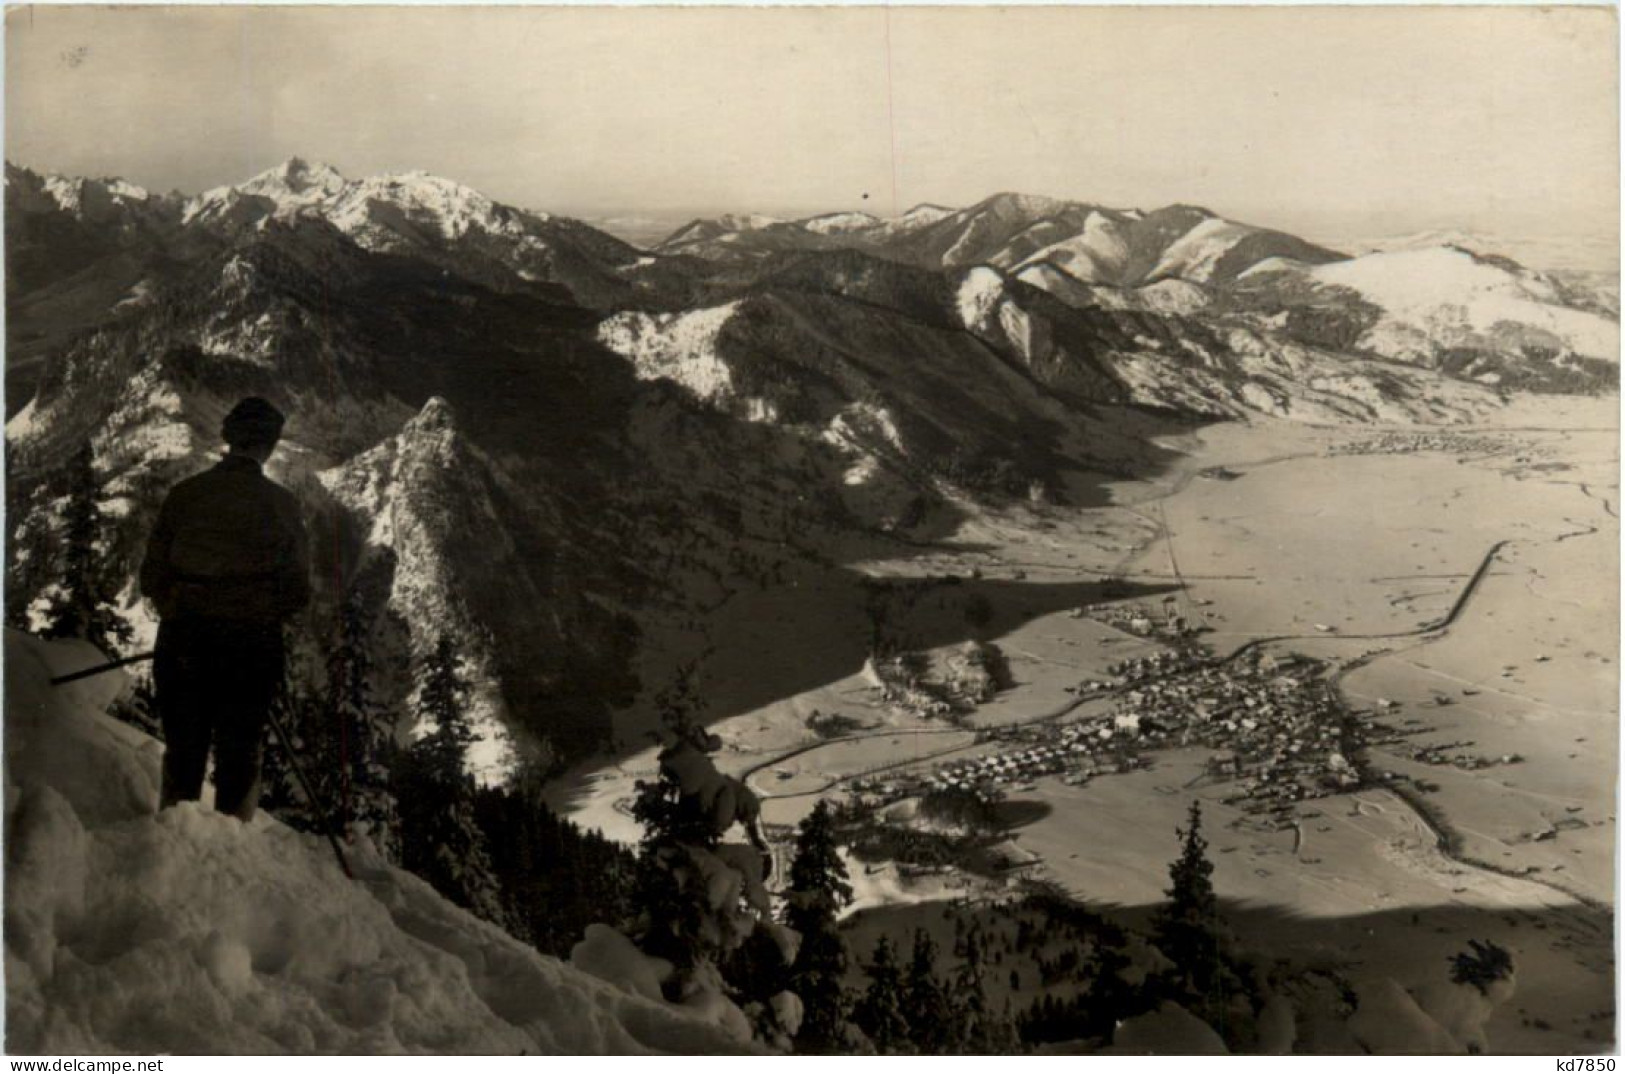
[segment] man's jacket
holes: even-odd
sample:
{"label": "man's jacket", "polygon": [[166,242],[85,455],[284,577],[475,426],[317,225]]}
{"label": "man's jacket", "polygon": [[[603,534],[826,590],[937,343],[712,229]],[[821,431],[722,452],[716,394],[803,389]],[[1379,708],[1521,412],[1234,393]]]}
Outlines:
{"label": "man's jacket", "polygon": [[266,478],[255,460],[231,454],[209,470],[179,482],[167,496],[149,541],[140,573],[140,588],[165,620],[200,618],[277,624],[306,605],[310,597],[308,546],[298,504],[293,494]]}

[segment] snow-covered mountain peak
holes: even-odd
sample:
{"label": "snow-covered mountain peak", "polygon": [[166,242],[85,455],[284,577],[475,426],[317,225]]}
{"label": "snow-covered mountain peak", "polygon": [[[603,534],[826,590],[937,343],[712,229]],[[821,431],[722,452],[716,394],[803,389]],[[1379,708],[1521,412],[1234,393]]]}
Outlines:
{"label": "snow-covered mountain peak", "polygon": [[420,170],[380,175],[351,181],[330,165],[295,157],[242,183],[214,188],[188,201],[182,220],[241,218],[250,223],[266,216],[286,217],[315,212],[368,247],[393,246],[412,237],[404,232],[429,230],[444,239],[457,239],[469,234],[519,234],[525,229],[517,222],[521,215],[539,221],[549,219],[544,213],[517,213],[469,186]]}
{"label": "snow-covered mountain peak", "polygon": [[398,231],[398,214],[405,214],[406,222],[417,228],[429,228],[445,239],[457,239],[471,233],[517,235],[526,231],[520,222],[522,216],[541,222],[549,218],[541,213],[520,213],[499,204],[472,187],[423,171],[410,171],[367,178],[351,185],[325,211],[336,225],[367,245],[366,236],[371,229]]}
{"label": "snow-covered mountain peak", "polygon": [[729,213],[716,218],[716,223],[727,230],[734,231],[759,230],[785,222],[781,218],[759,213],[747,213],[737,214]]}
{"label": "snow-covered mountain peak", "polygon": [[805,219],[800,222],[803,228],[821,234],[836,234],[875,227],[882,222],[871,214],[859,211],[849,211],[825,214]]}
{"label": "snow-covered mountain peak", "polygon": [[234,218],[249,224],[266,215],[293,215],[310,208],[319,208],[341,194],[349,184],[337,170],[326,164],[307,162],[297,156],[258,174],[241,183],[212,188],[188,200],[183,211],[183,223]]}
{"label": "snow-covered mountain peak", "polygon": [[919,225],[923,225],[936,222],[951,215],[958,210],[929,203],[922,203],[911,208],[896,218],[898,222]]}
{"label": "snow-covered mountain peak", "polygon": [[961,279],[956,295],[956,303],[961,322],[968,329],[975,330],[986,325],[1004,294],[1005,278],[996,270],[987,266],[978,266],[969,270]]}
{"label": "snow-covered mountain peak", "polygon": [[280,196],[290,195],[307,199],[327,197],[339,193],[348,181],[332,166],[319,162],[308,162],[296,155],[274,168],[265,171],[238,185],[237,189],[246,193],[260,194],[280,200]]}
{"label": "snow-covered mountain peak", "polygon": [[1070,203],[1061,199],[1040,195],[1035,195],[1012,192],[1002,192],[987,199],[983,205],[987,210],[1009,212],[1023,216],[1039,216],[1048,215],[1067,207]]}
{"label": "snow-covered mountain peak", "polygon": [[1489,236],[1459,229],[1434,229],[1354,243],[1352,252],[1357,255],[1376,253],[1393,253],[1431,249],[1452,248],[1477,255],[1496,255],[1501,253],[1499,241]]}
{"label": "snow-covered mountain peak", "polygon": [[49,172],[41,174],[7,162],[5,177],[8,195],[17,207],[26,211],[59,210],[84,220],[106,216],[133,207],[147,207],[162,201],[140,186],[118,177],[91,178],[68,176]]}
{"label": "snow-covered mountain peak", "polygon": [[410,441],[422,442],[427,440],[446,441],[457,435],[456,417],[451,404],[439,396],[431,396],[421,410],[402,428],[400,436],[403,442]]}

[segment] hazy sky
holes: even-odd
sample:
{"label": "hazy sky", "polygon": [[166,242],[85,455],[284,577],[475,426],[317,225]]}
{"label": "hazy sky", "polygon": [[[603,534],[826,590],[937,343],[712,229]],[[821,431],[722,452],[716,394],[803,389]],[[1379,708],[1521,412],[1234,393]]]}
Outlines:
{"label": "hazy sky", "polygon": [[190,191],[242,179],[295,154],[332,163],[347,174],[419,168],[456,178],[520,205],[589,216],[618,211],[904,209],[922,200],[960,206],[1002,189],[1138,207],[1190,201],[1244,219],[1325,235],[1459,227],[1510,235],[1549,231],[1616,242],[1618,177],[1615,15],[1608,9],[1458,8],[1014,9],[125,8],[28,7],[7,14],[6,156],[39,169],[124,176],[149,187]]}

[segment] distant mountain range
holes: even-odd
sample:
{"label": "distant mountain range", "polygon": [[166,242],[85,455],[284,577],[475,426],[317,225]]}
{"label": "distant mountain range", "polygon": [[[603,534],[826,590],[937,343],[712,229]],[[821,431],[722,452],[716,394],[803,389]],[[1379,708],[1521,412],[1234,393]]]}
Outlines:
{"label": "distant mountain range", "polygon": [[[310,636],[356,585],[380,592],[376,631],[404,657],[453,632],[477,680],[492,772],[521,752],[547,766],[605,743],[609,712],[637,695],[650,668],[698,655],[689,622],[743,587],[767,585],[806,564],[832,565],[853,540],[928,539],[979,503],[1067,498],[1073,475],[1093,464],[1076,445],[1129,436],[1127,415],[1189,421],[1271,416],[1318,421],[1453,421],[1495,407],[1509,391],[1612,391],[1617,382],[1618,282],[1540,272],[1457,241],[1352,256],[1186,205],[1143,211],[1000,193],[966,209],[921,205],[892,220],[849,211],[787,222],[755,215],[694,220],[645,250],[578,221],[501,204],[459,183],[418,172],[356,179],[298,158],[243,182],[192,196],[151,194],[119,179],[67,178],[6,166],[9,606],[25,609],[48,585],[64,463],[90,437],[109,515],[122,521],[108,552],[127,574],[163,488],[210,457],[221,413],[242,393],[276,398],[293,416],[278,473],[301,493],[328,559]],[[410,674],[382,684],[398,701],[413,690]]]}

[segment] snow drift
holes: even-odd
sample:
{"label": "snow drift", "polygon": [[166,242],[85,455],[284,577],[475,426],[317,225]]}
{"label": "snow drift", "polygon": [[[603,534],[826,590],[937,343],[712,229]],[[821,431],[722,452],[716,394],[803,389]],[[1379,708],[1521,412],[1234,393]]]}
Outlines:
{"label": "snow drift", "polygon": [[612,1053],[737,1051],[740,1046],[719,1025],[616,987],[535,951],[442,899],[424,882],[379,860],[366,845],[351,848],[357,880],[346,880],[322,839],[294,832],[263,813],[249,826],[194,803],[155,814],[161,745],[103,714],[127,681],[117,672],[52,689],[50,676],[99,663],[103,656],[84,642],[48,642],[6,631],[5,890],[6,1050],[15,1053]]}

